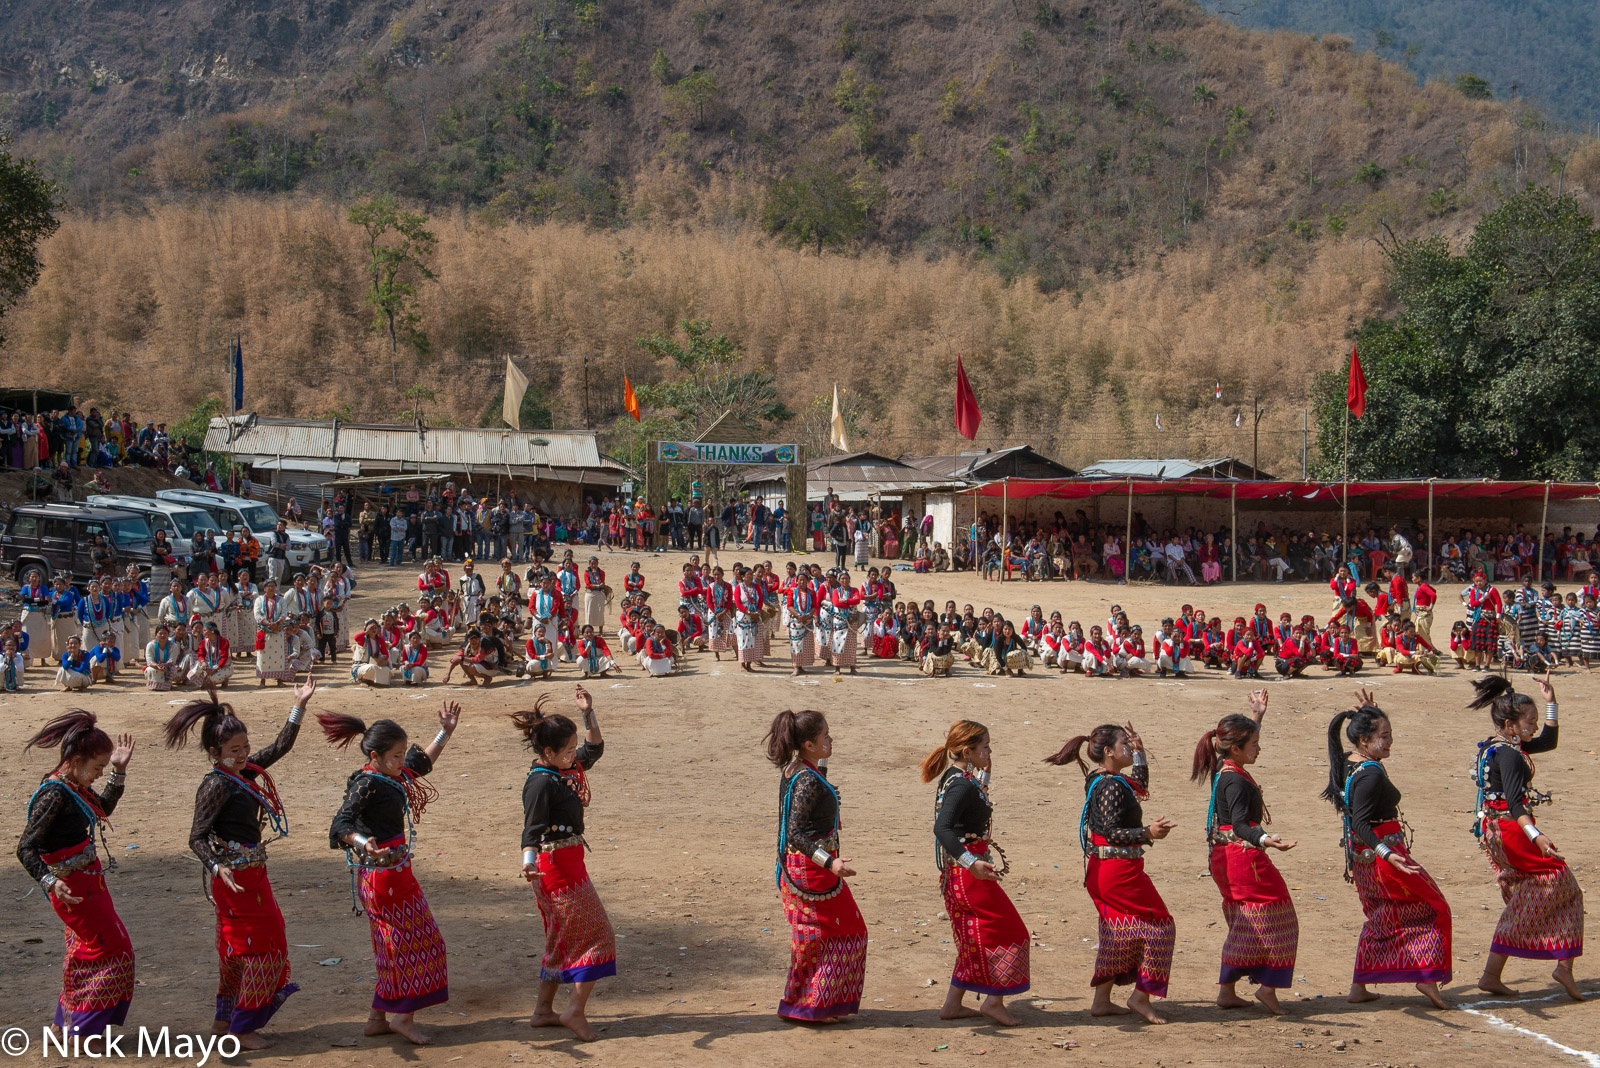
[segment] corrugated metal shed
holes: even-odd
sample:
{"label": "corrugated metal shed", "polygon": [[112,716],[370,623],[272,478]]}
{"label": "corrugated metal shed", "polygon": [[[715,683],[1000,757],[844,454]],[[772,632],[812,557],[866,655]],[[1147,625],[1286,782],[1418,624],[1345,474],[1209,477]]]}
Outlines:
{"label": "corrugated metal shed", "polygon": [[524,431],[490,428],[429,427],[344,423],[239,416],[231,419],[212,419],[203,445],[207,450],[229,454],[241,462],[256,464],[314,460],[327,464],[354,462],[361,473],[380,473],[385,469],[448,473],[477,472],[568,480],[618,483],[627,472],[600,456],[593,431]]}
{"label": "corrugated metal shed", "polygon": [[[900,462],[868,451],[811,460],[807,464],[807,500],[822,500],[830,490],[842,500],[865,500],[873,496],[900,497],[961,487],[959,480],[935,476]],[[768,468],[751,472],[742,479],[741,486],[746,493],[770,496],[783,492],[785,477],[782,468]]]}
{"label": "corrugated metal shed", "polygon": [[1132,477],[1146,479],[1210,478],[1228,478],[1254,480],[1271,479],[1271,475],[1256,470],[1251,465],[1233,457],[1224,456],[1199,460],[1183,459],[1116,459],[1099,461],[1083,469],[1082,476],[1087,478],[1102,477]]}
{"label": "corrugated metal shed", "polygon": [[1077,472],[1038,453],[1026,444],[997,450],[979,450],[955,454],[903,457],[902,462],[926,473],[969,482],[982,482],[1004,477],[1047,478],[1064,478],[1077,476]]}

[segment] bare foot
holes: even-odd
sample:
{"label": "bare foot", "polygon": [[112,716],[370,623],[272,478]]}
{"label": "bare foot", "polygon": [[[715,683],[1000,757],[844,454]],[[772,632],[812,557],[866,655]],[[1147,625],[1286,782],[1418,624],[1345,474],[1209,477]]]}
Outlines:
{"label": "bare foot", "polygon": [[1444,1001],[1440,995],[1437,983],[1418,983],[1414,985],[1418,991],[1431,1001],[1436,1008],[1447,1009],[1451,1006]]}
{"label": "bare foot", "polygon": [[219,1037],[228,1033],[229,1022],[225,1020],[218,1020],[213,1023],[211,1034]]}
{"label": "bare foot", "polygon": [[1090,1009],[1091,1016],[1099,1017],[1131,1014],[1132,1009],[1112,1003],[1102,1006],[1095,1006]]}
{"label": "bare foot", "polygon": [[1376,1000],[1382,995],[1370,990],[1363,984],[1353,984],[1347,998],[1348,1003],[1361,1003]]}
{"label": "bare foot", "polygon": [[948,1020],[973,1018],[983,1015],[978,1010],[963,1003],[953,1008],[940,1008],[939,1019]]}
{"label": "bare foot", "polygon": [[529,1021],[529,1026],[535,1028],[561,1025],[562,1021],[560,1016],[552,1010],[536,1010],[532,1015]]}
{"label": "bare foot", "polygon": [[596,1040],[597,1036],[583,1013],[574,1011],[570,1008],[559,1016],[559,1023],[571,1030],[580,1041],[589,1042]]}
{"label": "bare foot", "polygon": [[1477,983],[1478,989],[1491,993],[1507,996],[1518,996],[1518,992],[1505,984],[1502,980],[1484,975]]}
{"label": "bare foot", "polygon": [[266,1038],[255,1032],[240,1034],[235,1036],[243,1050],[261,1050],[272,1048],[275,1044],[274,1040]]}
{"label": "bare foot", "polygon": [[391,1028],[386,1018],[381,1017],[369,1018],[363,1030],[364,1036],[376,1036],[391,1033]]}
{"label": "bare foot", "polygon": [[1219,1008],[1228,1009],[1247,1008],[1252,1004],[1232,991],[1221,991],[1216,999],[1216,1003]]}
{"label": "bare foot", "polygon": [[1576,984],[1570,962],[1564,962],[1553,970],[1552,976],[1564,989],[1570,998],[1580,1001],[1585,999]]}
{"label": "bare foot", "polygon": [[1128,1008],[1152,1024],[1164,1024],[1168,1021],[1156,1012],[1152,1005],[1148,994],[1141,991],[1135,990],[1128,1000]]}
{"label": "bare foot", "polygon": [[1276,992],[1273,988],[1263,986],[1258,988],[1255,994],[1256,1000],[1272,1014],[1276,1016],[1287,1015],[1287,1010],[1280,1005]]}
{"label": "bare foot", "polygon": [[1009,1027],[1019,1026],[1021,1021],[1013,1015],[1003,1003],[997,999],[986,999],[979,1007],[979,1012],[1002,1026]]}

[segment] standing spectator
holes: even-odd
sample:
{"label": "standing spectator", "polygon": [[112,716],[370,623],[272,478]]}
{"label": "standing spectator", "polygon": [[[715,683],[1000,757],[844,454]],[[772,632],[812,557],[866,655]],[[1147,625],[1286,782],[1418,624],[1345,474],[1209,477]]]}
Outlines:
{"label": "standing spectator", "polygon": [[687,549],[693,551],[702,548],[702,532],[705,514],[698,496],[692,499],[686,515]]}
{"label": "standing spectator", "polygon": [[334,517],[333,561],[337,564],[341,559],[350,568],[355,567],[350,553],[351,519],[343,503],[336,506]]}
{"label": "standing spectator", "polygon": [[368,561],[372,559],[373,540],[377,518],[372,509],[370,501],[366,501],[358,517],[358,554],[361,560]]}
{"label": "standing spectator", "polygon": [[437,508],[431,495],[421,515],[421,522],[425,547],[425,557],[432,558],[439,555],[441,528],[443,517]]}
{"label": "standing spectator", "polygon": [[389,547],[388,566],[393,567],[401,565],[407,534],[407,520],[397,509],[394,514],[390,516],[388,525],[389,533]]}

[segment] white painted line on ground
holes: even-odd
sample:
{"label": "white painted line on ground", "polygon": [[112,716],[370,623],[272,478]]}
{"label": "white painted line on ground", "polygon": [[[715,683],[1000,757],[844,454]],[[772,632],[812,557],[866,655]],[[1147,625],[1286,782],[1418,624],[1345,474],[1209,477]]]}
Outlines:
{"label": "white painted line on ground", "polygon": [[[1577,1049],[1566,1045],[1542,1033],[1511,1023],[1492,1013],[1465,1007],[1462,1011],[1481,1017],[1494,1026],[1536,1039],[1567,1055],[1578,1058],[1591,1068],[1600,1068],[1600,1053]],[[1513,1002],[1497,1002],[1496,1004],[1516,1004]],[[1490,1004],[1490,1002],[1481,1002],[1478,1004]]]}

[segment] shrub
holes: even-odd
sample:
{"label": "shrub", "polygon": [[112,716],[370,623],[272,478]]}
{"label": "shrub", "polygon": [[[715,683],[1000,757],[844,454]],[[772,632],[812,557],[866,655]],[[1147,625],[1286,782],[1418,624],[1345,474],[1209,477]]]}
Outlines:
{"label": "shrub", "polygon": [[1462,95],[1470,99],[1492,99],[1492,90],[1489,82],[1473,73],[1467,72],[1457,76],[1455,80],[1455,86]]}
{"label": "shrub", "polygon": [[1356,171],[1356,178],[1360,181],[1375,185],[1383,181],[1387,174],[1387,170],[1372,161],[1367,161]]}

